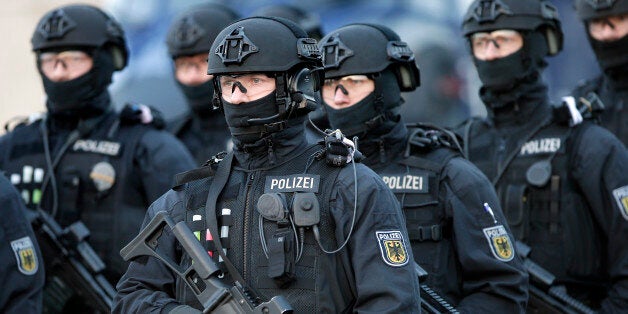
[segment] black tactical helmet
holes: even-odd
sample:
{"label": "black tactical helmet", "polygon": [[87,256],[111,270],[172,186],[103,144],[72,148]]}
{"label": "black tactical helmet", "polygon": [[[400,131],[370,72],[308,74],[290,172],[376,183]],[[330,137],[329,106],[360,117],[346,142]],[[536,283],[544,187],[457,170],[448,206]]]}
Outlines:
{"label": "black tactical helmet", "polygon": [[575,0],[575,7],[579,17],[581,20],[586,21],[596,18],[600,18],[615,15],[619,15],[628,13],[628,0]]}
{"label": "black tactical helmet", "polygon": [[319,40],[322,38],[323,34],[320,19],[317,15],[308,12],[298,7],[287,4],[277,4],[269,6],[263,7],[250,14],[252,16],[271,16],[284,18],[292,21],[296,23],[307,32],[309,37]]}
{"label": "black tactical helmet", "polygon": [[[252,73],[261,73],[273,74],[276,78],[276,89],[275,94],[280,113],[291,113],[304,99],[308,100],[307,109],[312,111],[316,105],[311,95],[319,90],[323,75],[321,57],[315,39],[308,38],[306,32],[293,22],[286,19],[273,17],[250,17],[235,22],[227,27],[216,37],[208,56],[208,75],[226,75]],[[219,80],[213,80],[215,90],[214,107],[221,107],[220,87]]]}
{"label": "black tactical helmet", "polygon": [[169,54],[174,58],[181,56],[191,55],[208,52],[215,38],[222,29],[240,17],[236,12],[225,6],[214,3],[203,3],[205,4],[195,6],[189,9],[177,16],[168,31],[166,41],[168,48]]}
{"label": "black tactical helmet", "polygon": [[349,75],[360,74],[373,74],[381,72],[391,67],[396,76],[401,91],[413,91],[420,85],[420,74],[412,51],[405,42],[401,41],[398,35],[390,29],[381,25],[356,23],[344,26],[326,35],[319,43],[324,65],[326,78],[337,78]]}
{"label": "black tactical helmet", "polygon": [[470,6],[463,20],[463,35],[467,37],[477,32],[489,32],[501,29],[510,29],[522,31],[534,31],[541,32],[545,37],[547,41],[548,55],[554,55],[561,51],[563,43],[563,35],[558,17],[557,9],[547,0],[476,0]]}
{"label": "black tactical helmet", "polygon": [[39,21],[31,39],[32,51],[39,52],[50,49],[69,47],[103,48],[110,49],[114,62],[115,70],[121,70],[127,65],[128,53],[123,30],[117,21],[100,9],[90,5],[68,5],[50,11]]}

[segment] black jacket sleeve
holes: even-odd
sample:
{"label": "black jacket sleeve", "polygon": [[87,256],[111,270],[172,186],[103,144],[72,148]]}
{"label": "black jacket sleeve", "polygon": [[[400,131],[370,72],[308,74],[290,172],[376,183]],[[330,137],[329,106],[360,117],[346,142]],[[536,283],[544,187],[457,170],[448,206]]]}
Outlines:
{"label": "black jacket sleeve", "polygon": [[196,168],[196,163],[187,149],[180,141],[170,134],[162,130],[151,129],[143,134],[135,154],[135,161],[140,170],[140,175],[148,202],[151,203],[171,188],[173,184],[173,179],[175,174]]}
{"label": "black jacket sleeve", "polygon": [[[337,239],[346,239],[351,234],[346,249],[349,255],[347,269],[352,269],[355,282],[354,291],[356,300],[353,311],[360,313],[419,313],[420,302],[418,280],[413,264],[414,260],[408,237],[404,218],[398,202],[394,195],[384,184],[379,176],[362,164],[356,164],[356,180],[352,164],[344,167],[339,176],[335,191],[336,206],[331,210],[337,225],[336,235]],[[386,249],[387,245],[395,246],[403,256],[394,256],[395,251]],[[357,207],[355,211],[355,221],[352,223],[356,198],[357,197]],[[357,184],[357,195],[354,192]]]}
{"label": "black jacket sleeve", "polygon": [[628,241],[628,178],[628,150],[616,137],[603,128],[593,125],[589,126],[583,125],[585,129],[580,131],[576,152],[571,161],[572,173],[588,202],[594,218],[603,231],[601,243],[605,244],[606,262],[608,272],[607,276],[610,287],[607,299],[602,302],[602,312],[611,313],[622,312],[628,309]]}
{"label": "black jacket sleeve", "polygon": [[42,313],[42,293],[45,277],[42,257],[33,231],[26,217],[26,209],[19,194],[4,175],[0,171],[0,207],[3,216],[0,220],[0,280],[2,287],[0,294],[0,313]]}
{"label": "black jacket sleeve", "polygon": [[[453,239],[457,256],[457,263],[464,277],[462,284],[463,298],[456,308],[462,313],[524,313],[528,296],[528,275],[515,251],[514,238],[510,231],[493,187],[481,171],[469,162],[461,158],[453,158],[445,169],[446,176],[444,183],[448,192],[445,199],[448,216],[453,218]],[[486,209],[484,203],[492,210],[493,215]]]}
{"label": "black jacket sleeve", "polygon": [[[171,309],[179,305],[175,298],[176,275],[161,261],[152,257],[140,257],[130,263],[129,267],[116,286],[117,294],[114,299],[112,313],[166,313]],[[142,228],[147,225],[157,212],[164,211],[170,212],[173,218],[178,217],[177,213],[185,212],[183,201],[175,191],[171,190],[153,203],[147,212]],[[171,233],[165,230],[159,241],[159,250],[162,255],[177,261],[176,254],[176,240]]]}

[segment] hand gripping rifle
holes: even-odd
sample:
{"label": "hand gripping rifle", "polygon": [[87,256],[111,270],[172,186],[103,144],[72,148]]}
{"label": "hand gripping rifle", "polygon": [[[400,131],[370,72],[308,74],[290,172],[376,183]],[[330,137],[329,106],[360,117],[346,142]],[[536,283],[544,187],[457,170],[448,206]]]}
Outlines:
{"label": "hand gripping rifle", "polygon": [[448,313],[460,313],[436,292],[425,284],[421,284],[420,282],[425,280],[427,278],[428,274],[418,263],[414,262],[415,271],[416,271],[419,281],[421,296],[421,308],[422,312],[431,314]]}
{"label": "hand gripping rifle", "polygon": [[581,313],[588,314],[593,314],[595,311],[568,294],[565,286],[557,284],[555,276],[529,258],[531,248],[527,245],[520,241],[516,241],[516,250],[523,262],[524,267],[528,272],[530,276],[529,297],[529,306],[537,309],[541,313],[556,313],[577,314]]}
{"label": "hand gripping rifle", "polygon": [[47,212],[39,209],[35,211],[29,210],[28,215],[36,235],[44,259],[46,276],[45,300],[45,306],[60,307],[64,305],[68,298],[75,294],[82,299],[97,313],[110,313],[113,299],[116,291],[103,275],[105,264],[86,241],[90,233],[86,226],[80,220],[63,229]]}
{"label": "hand gripping rifle", "polygon": [[[203,313],[232,313],[243,314],[247,313],[266,314],[291,314],[293,311],[290,305],[283,296],[274,296],[270,301],[260,303],[239,281],[232,285],[223,282],[218,276],[221,272],[219,267],[211,258],[186,224],[182,221],[175,224],[166,212],[160,210],[143,230],[126,246],[119,252],[126,261],[142,256],[151,256],[160,260],[185,282],[195,295],[204,308]],[[186,269],[182,269],[173,261],[160,255],[157,251],[160,237],[166,227],[175,237],[192,260],[192,264]]]}

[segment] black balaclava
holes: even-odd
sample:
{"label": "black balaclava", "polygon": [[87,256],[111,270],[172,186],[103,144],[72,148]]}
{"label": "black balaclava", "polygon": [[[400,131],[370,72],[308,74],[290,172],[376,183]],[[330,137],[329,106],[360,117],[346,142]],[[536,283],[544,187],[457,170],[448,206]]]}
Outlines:
{"label": "black balaclava", "polygon": [[[230,128],[244,128],[252,126],[248,121],[249,119],[260,118],[264,118],[275,115],[278,111],[277,108],[275,92],[272,93],[257,100],[240,104],[232,104],[223,99],[223,109],[226,121]],[[239,135],[237,130],[231,129],[232,135],[235,144],[238,145],[252,144],[260,140],[263,136],[260,132],[250,131],[252,133],[240,134]]]}
{"label": "black balaclava", "polygon": [[[357,103],[347,108],[338,109],[334,109],[325,103],[325,107],[331,127],[335,129],[341,129],[345,135],[350,137],[368,132],[369,137],[359,136],[366,138],[383,135],[393,128],[399,119],[398,107],[403,103],[400,92],[400,88],[395,75],[390,69],[386,69],[378,75],[374,75],[375,88],[373,92]],[[371,121],[378,116],[385,118],[381,121]]]}
{"label": "black balaclava", "polygon": [[545,36],[538,32],[521,32],[524,42],[523,47],[511,55],[490,61],[482,61],[474,57],[474,62],[483,85],[480,90],[480,96],[489,109],[496,110],[509,110],[514,105],[538,102],[546,99],[547,88],[542,79],[542,72],[547,63],[543,60],[548,50]]}
{"label": "black balaclava", "polygon": [[206,117],[210,115],[215,112],[212,107],[212,100],[214,93],[214,89],[211,80],[198,85],[188,85],[180,83],[178,80],[175,80],[184,94],[187,100],[189,108],[194,114],[202,117]]}
{"label": "black balaclava", "polygon": [[97,49],[90,51],[85,51],[93,57],[93,67],[87,73],[73,80],[62,82],[54,82],[48,79],[39,66],[44,88],[48,98],[46,104],[49,113],[56,117],[79,118],[90,118],[101,114],[108,110],[110,106],[110,98],[107,89],[111,82],[114,69],[113,58],[109,51],[101,49]]}
{"label": "black balaclava", "polygon": [[599,64],[603,71],[610,79],[613,86],[619,89],[628,89],[628,35],[625,36],[618,40],[610,42],[603,42],[595,40],[589,35],[589,39],[592,48],[597,58]]}

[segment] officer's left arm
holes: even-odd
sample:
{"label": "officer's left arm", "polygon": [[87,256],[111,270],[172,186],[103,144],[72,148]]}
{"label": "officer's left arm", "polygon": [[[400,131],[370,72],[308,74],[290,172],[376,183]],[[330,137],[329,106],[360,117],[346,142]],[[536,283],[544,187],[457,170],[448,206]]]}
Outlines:
{"label": "officer's left arm", "polygon": [[608,298],[602,302],[602,311],[610,312],[628,309],[628,241],[628,186],[628,150],[617,138],[605,129],[597,126],[590,126],[582,135],[571,163],[572,173],[587,200],[597,223],[601,227],[603,234],[601,243],[605,243],[606,260],[609,279],[608,283],[612,284]]}
{"label": "officer's left arm", "polygon": [[0,222],[0,281],[3,287],[0,293],[0,313],[41,313],[43,289],[45,279],[43,261],[34,232],[25,216],[26,209],[20,196],[7,179],[0,177],[0,208],[3,212],[3,216]]}
{"label": "officer's left arm", "polygon": [[[358,186],[357,213],[352,233],[344,253],[349,255],[357,298],[353,312],[386,313],[418,313],[420,300],[417,275],[413,265],[413,258],[402,212],[395,197],[374,172],[361,164],[357,164],[357,180]],[[351,218],[353,217],[355,180],[352,165],[347,165],[342,171],[336,185],[336,206],[331,210],[337,225],[336,236],[339,242],[346,237],[351,227]]]}
{"label": "officer's left arm", "polygon": [[445,169],[447,176],[442,183],[447,191],[444,201],[448,215],[452,217],[454,247],[457,254],[457,267],[460,267],[462,277],[461,288],[463,297],[458,306],[458,310],[463,313],[479,313],[483,312],[506,313],[524,313],[528,296],[528,276],[514,249],[514,238],[510,231],[493,187],[483,173],[470,163],[460,158],[454,158]]}
{"label": "officer's left arm", "polygon": [[160,196],[166,192],[172,187],[174,175],[197,167],[196,163],[187,149],[180,141],[166,131],[151,129],[143,135],[135,155],[135,161],[136,165],[139,169],[139,173],[148,204],[150,204]]}

